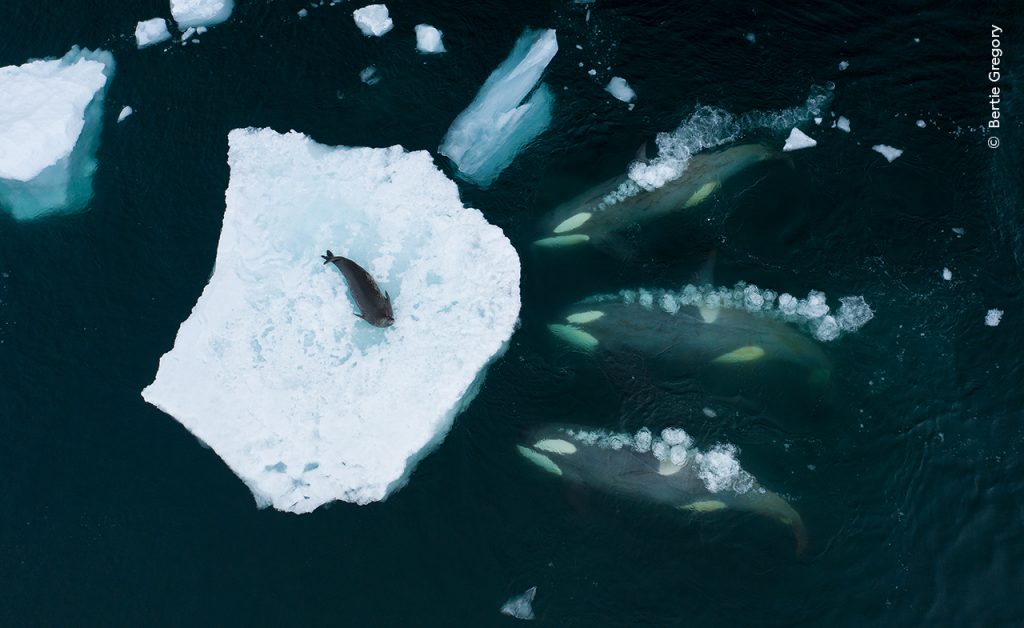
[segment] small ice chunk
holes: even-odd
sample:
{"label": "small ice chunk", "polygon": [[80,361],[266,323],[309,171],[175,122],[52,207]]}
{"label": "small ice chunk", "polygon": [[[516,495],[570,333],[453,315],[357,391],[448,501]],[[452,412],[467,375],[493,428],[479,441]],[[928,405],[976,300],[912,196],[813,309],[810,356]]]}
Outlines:
{"label": "small ice chunk", "polygon": [[196,28],[196,34],[199,35],[205,34],[208,30],[206,26],[199,26],[197,27]]}
{"label": "small ice chunk", "polygon": [[181,34],[180,41],[184,42],[188,40],[196,33],[196,29],[193,27],[189,27]]}
{"label": "small ice chunk", "polygon": [[307,9],[305,8],[301,8],[297,13],[298,17],[303,18],[307,17],[309,13]]}
{"label": "small ice chunk", "polygon": [[841,71],[845,71],[849,66],[849,62],[845,60],[841,60],[838,65],[838,69]]}
{"label": "small ice chunk", "polygon": [[952,228],[952,230],[958,237],[962,237],[965,233],[965,229],[961,227],[956,227]]}
{"label": "small ice chunk", "polygon": [[917,127],[921,128],[925,128],[926,124],[924,120],[919,118],[916,122]]}
{"label": "small ice chunk", "polygon": [[505,614],[517,619],[530,620],[534,619],[534,613],[532,607],[532,603],[535,598],[537,587],[533,586],[522,594],[511,598],[502,606],[501,613]]}
{"label": "small ice chunk", "polygon": [[952,278],[952,273],[949,268],[944,267],[942,271],[942,278],[947,281],[950,281]]}
{"label": "small ice chunk", "polygon": [[704,409],[703,407],[703,413],[706,417],[711,418],[716,418],[717,414],[714,410],[709,407],[705,407]]}
{"label": "small ice chunk", "polygon": [[130,106],[124,106],[120,112],[118,116],[117,120],[118,124],[134,113],[134,109]]}
{"label": "small ice chunk", "polygon": [[794,127],[785,142],[783,149],[783,151],[790,151],[813,147],[818,143],[797,128]]}
{"label": "small ice chunk", "polygon": [[872,146],[872,149],[886,158],[890,163],[902,155],[903,150],[886,145],[879,144]]}
{"label": "small ice chunk", "polygon": [[372,4],[353,11],[353,18],[360,31],[366,36],[381,36],[393,29],[393,22],[389,16],[388,8],[383,4]]}
{"label": "small ice chunk", "polygon": [[380,80],[375,66],[369,66],[360,71],[359,76],[362,82],[368,85],[376,85]]}
{"label": "small ice chunk", "polygon": [[104,93],[115,68],[114,56],[103,50],[92,51],[73,47],[63,58],[33,61],[19,66],[0,67],[0,168],[0,206],[12,213],[15,219],[24,220],[55,212],[76,210],[84,207],[92,195],[92,175],[96,168],[95,156],[102,126]]}
{"label": "small ice chunk", "polygon": [[997,309],[989,309],[986,314],[985,321],[985,325],[988,326],[994,327],[999,325],[1004,314],[1003,310]]}
{"label": "small ice chunk", "polygon": [[626,80],[622,77],[614,76],[610,80],[605,89],[614,97],[619,100],[626,103],[630,103],[636,99],[635,92]]}
{"label": "small ice chunk", "polygon": [[746,33],[745,38],[748,42],[752,44],[756,43],[756,36],[753,32],[750,32]]}
{"label": "small ice chunk", "polygon": [[[237,129],[228,134],[230,171],[223,222],[212,276],[188,318],[180,326],[173,348],[161,358],[155,381],[142,392],[144,399],[170,415],[213,449],[250,489],[259,504],[302,514],[336,499],[361,504],[383,499],[405,484],[417,463],[442,441],[458,413],[467,407],[483,381],[486,366],[505,350],[520,311],[518,254],[500,229],[488,223],[479,211],[463,206],[456,184],[444,176],[427,151],[408,152],[401,148],[325,147],[294,131],[283,135],[268,129]],[[361,262],[392,296],[396,320],[392,328],[378,330],[355,317],[346,284],[335,268],[323,265],[320,256],[327,248]]]}
{"label": "small ice chunk", "polygon": [[442,42],[443,32],[434,27],[426,24],[419,24],[414,27],[415,31],[418,51],[425,54],[437,54],[447,52]]}
{"label": "small ice chunk", "polygon": [[527,30],[518,39],[511,53],[488,78],[472,102],[453,122],[439,148],[439,152],[451,159],[458,169],[461,176],[482,187],[488,187],[514,159],[518,152],[545,130],[551,122],[554,97],[550,89],[539,81],[545,69],[557,52],[558,48],[555,30]]}
{"label": "small ice chunk", "polygon": [[822,123],[823,119],[822,117],[818,116],[817,116],[813,118],[815,125],[819,125]]}
{"label": "small ice chunk", "polygon": [[849,133],[851,129],[850,126],[850,120],[844,116],[840,116],[836,122],[836,127],[845,132]]}
{"label": "small ice chunk", "polygon": [[211,26],[226,21],[230,16],[234,7],[234,0],[170,0],[170,8],[172,16],[180,28],[200,26]]}
{"label": "small ice chunk", "polygon": [[138,22],[135,31],[135,36],[138,48],[143,48],[170,39],[171,36],[164,19],[158,17],[152,19]]}

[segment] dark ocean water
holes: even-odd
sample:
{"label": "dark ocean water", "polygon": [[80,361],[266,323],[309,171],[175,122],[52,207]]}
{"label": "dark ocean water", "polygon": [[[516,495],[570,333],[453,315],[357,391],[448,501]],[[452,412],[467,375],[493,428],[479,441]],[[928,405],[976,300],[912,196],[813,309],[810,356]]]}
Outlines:
{"label": "dark ocean water", "polygon": [[[176,625],[487,626],[513,623],[497,611],[506,598],[536,584],[538,625],[562,626],[1019,626],[1024,619],[1024,362],[1024,186],[1019,81],[1024,7],[1005,2],[852,5],[800,2],[781,10],[766,2],[626,3],[388,2],[397,28],[381,39],[363,38],[351,22],[352,2],[296,16],[300,1],[239,0],[233,16],[191,45],[134,49],[135,21],[169,14],[165,1],[102,3],[13,1],[0,24],[0,66],[63,54],[73,44],[111,49],[117,60],[99,152],[93,201],[82,213],[19,223],[0,215],[0,625]],[[460,184],[464,200],[506,231],[524,261],[522,327],[442,446],[419,465],[408,486],[382,503],[361,507],[338,503],[303,516],[257,509],[248,490],[210,450],[140,396],[210,276],[225,206],[227,131],[250,125],[304,131],[321,143],[435,150],[447,128],[526,26],[557,28],[561,50],[546,74],[558,97],[553,125],[488,191]],[[551,347],[544,326],[561,307],[594,292],[685,283],[711,248],[718,249],[717,284],[748,281],[794,294],[865,295],[876,316],[866,327],[824,347],[836,369],[826,395],[736,403],[684,382],[669,387],[650,382],[641,363],[588,371]],[[714,201],[717,220],[681,225],[667,249],[620,263],[600,256],[539,256],[530,245],[544,212],[626,167],[641,143],[676,127],[701,103],[737,112],[802,104],[811,85],[835,85],[831,110],[852,120],[852,134],[814,127],[819,147],[791,154],[793,165]],[[811,533],[808,551],[795,558],[791,538],[765,521],[724,516],[695,521],[659,509],[571,489],[529,467],[514,452],[524,429],[554,420],[616,429],[682,424],[701,445],[735,442],[745,467],[799,509]],[[999,149],[988,148],[990,25],[1004,28],[1003,121]],[[447,55],[417,56],[412,26],[423,21],[444,30]],[[632,112],[601,89],[613,73],[628,78],[640,97]],[[892,165],[869,149],[878,142],[906,150]],[[366,87],[357,73],[372,63],[383,80]],[[1006,311],[998,328],[983,325],[989,307]],[[137,110],[124,124],[113,123],[125,103]]]}

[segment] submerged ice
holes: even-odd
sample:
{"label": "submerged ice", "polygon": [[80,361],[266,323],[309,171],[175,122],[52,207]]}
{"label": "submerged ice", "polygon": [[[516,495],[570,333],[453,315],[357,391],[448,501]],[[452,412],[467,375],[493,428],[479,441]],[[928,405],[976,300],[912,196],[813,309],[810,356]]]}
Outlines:
{"label": "submerged ice", "polygon": [[512,597],[504,603],[501,609],[501,613],[512,617],[516,619],[531,620],[535,617],[532,605],[537,589],[535,586],[530,588],[522,594]]}
{"label": "submerged ice", "polygon": [[461,176],[483,187],[490,185],[523,148],[547,128],[551,120],[554,97],[547,85],[539,82],[544,71],[558,50],[555,30],[528,30],[518,38],[511,54],[488,78],[472,102],[453,122],[439,148],[440,153],[450,158],[458,169]]}
{"label": "submerged ice", "polygon": [[[271,130],[241,129],[229,133],[230,180],[226,194],[226,209],[212,277],[187,320],[182,323],[172,350],[161,358],[155,381],[141,393],[210,446],[249,487],[260,505],[303,514],[333,499],[363,504],[382,499],[403,485],[415,464],[442,440],[456,416],[474,395],[487,365],[503,351],[519,313],[519,259],[506,237],[476,210],[462,206],[456,185],[436,169],[428,152],[407,152],[399,146],[380,149],[323,146],[298,133],[279,134]],[[397,322],[384,331],[356,319],[345,282],[319,258],[327,248],[360,262],[392,297]]]}
{"label": "submerged ice", "polygon": [[95,154],[102,125],[103,100],[106,88],[114,72],[114,59],[110,52],[73,47],[62,59],[38,60],[21,65],[0,68],[0,92],[5,96],[0,102],[0,205],[20,221],[51,213],[71,211],[83,208],[92,196],[92,175],[96,168]]}

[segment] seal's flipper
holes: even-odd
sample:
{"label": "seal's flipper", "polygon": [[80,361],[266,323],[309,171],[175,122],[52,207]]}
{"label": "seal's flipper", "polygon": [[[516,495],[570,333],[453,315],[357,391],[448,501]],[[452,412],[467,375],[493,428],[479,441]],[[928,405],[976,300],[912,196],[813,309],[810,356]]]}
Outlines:
{"label": "seal's flipper", "polygon": [[324,263],[325,265],[333,261],[334,256],[332,252],[333,251],[327,250],[325,255],[320,256],[325,260]]}

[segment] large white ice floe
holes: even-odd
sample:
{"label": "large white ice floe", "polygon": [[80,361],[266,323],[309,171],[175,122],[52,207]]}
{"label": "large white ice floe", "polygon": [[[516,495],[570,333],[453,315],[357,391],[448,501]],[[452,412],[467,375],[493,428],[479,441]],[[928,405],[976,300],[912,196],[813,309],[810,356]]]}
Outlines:
{"label": "large white ice floe", "polygon": [[555,30],[527,30],[518,39],[510,55],[488,78],[472,102],[453,122],[438,150],[452,160],[462,177],[483,187],[489,186],[513,160],[517,153],[547,128],[551,121],[554,98],[550,89],[543,83],[538,84],[544,71],[558,50]]}
{"label": "large white ice floe", "polygon": [[0,173],[0,205],[19,220],[31,219],[45,214],[74,211],[86,206],[92,194],[92,175],[96,168],[95,154],[102,125],[103,101],[106,88],[114,72],[114,59],[110,53],[102,50],[93,51],[73,47],[63,58],[33,61],[19,66],[0,67]]}
{"label": "large white ice floe", "polygon": [[372,4],[353,11],[353,18],[356,24],[362,33],[367,36],[381,36],[393,29],[393,22],[389,16],[388,8],[383,4]]}
{"label": "large white ice floe", "polygon": [[425,24],[419,24],[415,26],[415,31],[418,51],[425,54],[436,54],[446,52],[442,39],[443,33],[435,27]]}
{"label": "large white ice floe", "polygon": [[[188,319],[181,324],[173,349],[161,358],[155,381],[141,393],[146,400],[171,415],[216,452],[249,487],[260,505],[303,514],[335,499],[362,504],[383,499],[406,482],[415,464],[443,439],[455,417],[473,398],[488,364],[504,351],[520,310],[518,255],[500,229],[460,202],[457,186],[437,169],[427,151],[407,152],[401,147],[381,148],[325,147],[296,132],[280,134],[268,129],[238,129],[229,133],[229,179],[224,220],[212,276]],[[396,320],[393,327],[379,330],[356,318],[345,281],[333,265],[323,265],[320,256],[328,248],[363,265],[392,296]]]}
{"label": "large white ice floe", "polygon": [[790,133],[785,142],[782,150],[787,152],[797,150],[813,147],[817,145],[817,141],[808,136],[797,128],[793,128]]}
{"label": "large white ice floe", "polygon": [[209,26],[221,23],[229,19],[234,7],[234,0],[170,0],[170,8],[172,16],[180,28]]}
{"label": "large white ice floe", "polygon": [[887,145],[880,144],[872,146],[872,150],[880,154],[887,159],[890,163],[902,155],[903,151],[902,149],[898,149]]}
{"label": "large white ice floe", "polygon": [[166,21],[162,18],[157,17],[152,19],[138,22],[134,33],[137,43],[139,49],[170,39],[171,36],[167,28]]}

